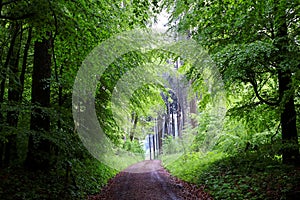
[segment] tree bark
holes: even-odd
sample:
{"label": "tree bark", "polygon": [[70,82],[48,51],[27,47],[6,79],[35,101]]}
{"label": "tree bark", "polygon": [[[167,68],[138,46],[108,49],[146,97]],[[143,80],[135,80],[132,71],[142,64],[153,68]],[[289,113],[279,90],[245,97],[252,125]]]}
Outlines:
{"label": "tree bark", "polygon": [[[19,64],[19,60],[22,40],[21,35],[19,41],[19,46],[13,50],[9,63],[10,74],[9,77],[8,104],[9,103],[13,106],[17,106],[22,100],[22,96],[24,88],[24,82],[27,63],[28,52],[30,47],[31,33],[32,29],[30,27],[28,35],[27,41],[24,48],[23,59],[22,67],[20,75],[18,79]],[[12,132],[8,137],[8,141],[6,145],[1,147],[1,160],[4,152],[5,154],[3,157],[3,161],[6,166],[10,165],[10,163],[15,161],[18,159],[17,148],[17,134]],[[11,128],[16,128],[18,124],[19,115],[19,111],[9,111],[7,114],[7,123]],[[20,31],[18,30],[22,28],[19,26],[17,26],[15,31]],[[2,165],[0,162],[0,166]]]}
{"label": "tree bark", "polygon": [[32,27],[30,27],[28,31],[28,35],[26,43],[24,48],[23,59],[21,72],[20,77],[21,92],[20,93],[20,101],[22,101],[22,99],[24,88],[25,75],[27,66],[27,62],[28,56],[29,51],[32,38]]}
{"label": "tree bark", "polygon": [[[8,67],[11,62],[11,59],[14,51],[15,45],[18,35],[19,30],[15,28],[15,25],[11,25],[10,29],[12,29],[12,35],[9,48],[7,54],[6,59],[4,64],[1,68],[1,76],[0,93],[0,103],[4,103],[4,98],[6,81],[7,75]],[[0,164],[2,167],[4,163],[7,162],[7,159],[5,155],[6,154],[5,151],[7,144],[4,144],[2,141],[1,148],[0,154],[1,152],[0,159]],[[2,112],[0,112],[0,124],[2,125],[4,122],[4,117]],[[0,108],[1,108],[1,104],[0,104]],[[0,129],[2,129],[1,126]]]}
{"label": "tree bark", "polygon": [[[181,101],[178,101],[178,103],[177,108],[178,106],[177,115],[177,123],[178,137],[181,138],[182,138],[182,128],[183,130],[181,119],[181,103],[182,105]],[[178,100],[181,99],[180,97]]]}
{"label": "tree bark", "polygon": [[299,149],[297,129],[296,122],[296,113],[294,99],[294,94],[295,92],[293,88],[292,74],[291,70],[292,66],[287,66],[287,59],[289,59],[289,52],[288,47],[289,43],[288,36],[288,32],[286,14],[286,2],[282,0],[275,1],[275,11],[276,15],[275,22],[275,45],[278,49],[277,56],[278,71],[279,93],[280,106],[281,114],[281,118],[280,118],[282,130],[283,154],[283,163],[290,164],[294,164],[299,163]]}
{"label": "tree bark", "polygon": [[[22,38],[22,24],[16,23],[15,23],[14,27],[15,31],[19,33],[16,41],[17,41],[13,49],[9,63],[8,67],[9,69],[9,75],[8,98],[8,102],[10,106],[17,106],[17,105],[20,101],[20,94],[21,90],[20,83],[18,78],[19,68],[19,63],[20,53]],[[17,110],[15,110],[7,112],[6,121],[11,130],[8,136],[8,141],[5,147],[4,164],[7,166],[18,159],[17,150],[17,132],[16,134],[15,130],[17,127],[18,123],[19,113]]]}
{"label": "tree bark", "polygon": [[132,116],[133,127],[130,132],[130,140],[133,141],[135,132],[136,130],[136,128],[138,120],[138,115],[135,113],[133,113]]}
{"label": "tree bark", "polygon": [[173,137],[174,139],[175,137],[175,125],[174,112],[172,104],[171,106],[172,110],[171,111],[171,133]]}
{"label": "tree bark", "polygon": [[33,106],[31,116],[30,124],[30,128],[32,132],[29,137],[27,157],[25,163],[26,167],[33,170],[45,170],[50,167],[51,155],[51,142],[43,136],[50,131],[50,117],[45,108],[50,108],[50,82],[49,82],[51,75],[51,56],[50,51],[52,42],[51,41],[51,34],[47,31],[47,38],[43,38],[42,41],[36,41],[34,45],[34,59],[32,79],[32,84],[31,101]]}
{"label": "tree bark", "polygon": [[[288,164],[297,164],[299,161],[299,149],[297,129],[296,122],[296,113],[294,101],[294,94],[289,94],[287,93],[291,93],[291,83],[292,85],[291,73],[287,71],[283,72],[279,72],[278,76],[279,78],[279,90],[280,96],[282,99],[282,103],[283,109],[281,113],[282,140],[284,146],[283,147],[283,163]],[[294,93],[293,90],[292,93]]]}
{"label": "tree bark", "polygon": [[[58,104],[59,108],[61,108],[63,104],[63,90],[62,83],[57,83],[59,84],[58,93]],[[61,124],[62,119],[61,121],[60,117],[61,119],[60,115],[61,117],[61,111],[58,112],[60,112],[59,114],[58,125],[58,129],[60,130],[62,125]],[[60,75],[59,74],[60,78],[61,79],[63,75],[63,66],[60,67],[60,73],[59,71]]]}
{"label": "tree bark", "polygon": [[163,129],[164,123],[163,119],[159,114],[157,121],[158,138],[158,149],[159,153],[162,153],[162,145]]}

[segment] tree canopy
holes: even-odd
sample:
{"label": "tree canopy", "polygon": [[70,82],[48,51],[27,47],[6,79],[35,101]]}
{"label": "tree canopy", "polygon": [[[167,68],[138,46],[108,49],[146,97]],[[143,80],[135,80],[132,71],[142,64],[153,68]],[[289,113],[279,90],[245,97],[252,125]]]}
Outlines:
{"label": "tree canopy", "polygon": [[[300,113],[300,5],[298,1],[280,0],[249,1],[233,0],[167,0],[161,1],[151,0],[69,0],[0,0],[0,179],[0,196],[4,195],[6,199],[83,199],[88,194],[97,193],[117,171],[94,158],[84,145],[84,139],[78,133],[78,128],[94,121],[82,121],[72,115],[75,108],[90,118],[88,103],[96,108],[95,116],[112,146],[112,152],[104,157],[122,168],[137,161],[131,155],[139,155],[139,159],[145,159],[150,154],[166,163],[171,172],[191,182],[206,182],[217,198],[232,198],[226,187],[237,187],[248,194],[240,197],[246,199],[254,193],[263,193],[258,183],[254,183],[255,191],[244,184],[253,180],[264,182],[272,181],[273,173],[284,183],[290,182],[279,195],[284,195],[293,189],[298,174],[287,165],[300,165],[299,145]],[[133,49],[132,45],[115,46],[108,42],[134,30],[145,30],[159,20],[163,11],[169,15],[166,34],[177,45],[171,46],[179,51],[159,47],[169,41],[153,40],[145,33],[143,40],[145,44],[155,41],[160,44],[150,44],[150,48]],[[82,81],[75,78],[83,65],[94,65],[87,59],[100,44],[117,47],[114,51],[120,52],[127,48],[127,52],[113,60],[100,76],[96,73]],[[78,106],[74,104],[76,80],[91,86],[97,80],[95,94],[81,94]],[[95,145],[95,149],[102,149],[99,154],[105,152],[100,143]],[[259,179],[256,174],[266,173],[266,179]],[[185,45],[181,40],[191,42],[191,48]],[[131,41],[139,40],[132,34]],[[114,155],[121,155],[122,159],[116,159]],[[90,95],[95,102],[88,102]],[[201,54],[202,59],[192,57]],[[267,199],[267,193],[259,197]],[[275,188],[280,186],[274,184],[269,187]],[[246,172],[252,177],[245,177]],[[242,181],[235,181],[242,176]],[[217,189],[228,191],[223,193]]]}
{"label": "tree canopy", "polygon": [[[231,114],[248,118],[247,122],[252,126],[253,124],[253,118],[249,118],[253,110],[262,110],[259,108],[264,107],[263,111],[274,113],[266,120],[274,122],[270,125],[274,127],[276,123],[280,122],[283,143],[295,144],[293,148],[287,145],[283,155],[283,159],[285,163],[297,162],[299,155],[297,127],[296,117],[299,110],[298,98],[299,88],[299,4],[294,1],[277,0],[263,1],[229,1],[176,1],[175,3],[166,1],[165,4],[172,14],[170,20],[177,23],[175,29],[189,34],[202,45],[208,48],[222,75],[224,81],[227,88],[240,97],[236,103],[231,103]],[[259,123],[264,117],[258,117],[255,123]],[[269,126],[263,126],[267,129]]]}

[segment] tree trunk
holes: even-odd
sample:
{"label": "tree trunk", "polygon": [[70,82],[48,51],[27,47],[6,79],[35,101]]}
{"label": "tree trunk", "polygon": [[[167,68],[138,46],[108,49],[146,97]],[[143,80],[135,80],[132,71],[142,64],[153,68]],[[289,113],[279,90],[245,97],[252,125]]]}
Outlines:
{"label": "tree trunk", "polygon": [[157,122],[158,138],[158,149],[159,153],[162,153],[162,144],[163,130],[164,122],[162,117],[160,116],[158,116]]}
{"label": "tree trunk", "polygon": [[164,137],[167,137],[169,134],[169,126],[168,128],[169,120],[169,116],[168,118],[167,114],[165,114],[164,119]]}
{"label": "tree trunk", "polygon": [[174,114],[173,107],[172,105],[171,116],[171,133],[173,137],[174,139],[175,137],[175,125]]}
{"label": "tree trunk", "polygon": [[34,45],[34,59],[32,79],[32,86],[31,101],[34,107],[31,114],[30,127],[32,133],[29,137],[27,159],[26,157],[25,165],[30,169],[35,170],[39,169],[42,170],[46,170],[50,167],[51,155],[51,143],[44,135],[50,131],[50,118],[48,113],[43,109],[50,107],[50,85],[49,81],[51,76],[51,56],[50,52],[51,46],[51,35],[48,31],[47,36],[49,38],[43,38],[42,41],[36,41]]}
{"label": "tree trunk", "polygon": [[[20,52],[22,40],[22,29],[21,29],[22,25],[17,23],[14,26],[15,31],[19,33],[17,38],[16,43],[12,52],[8,67],[9,71],[9,75],[8,98],[8,104],[12,107],[13,107],[17,106],[20,101],[20,92],[21,92],[19,79],[18,75],[19,71],[19,64]],[[14,111],[8,111],[7,114],[7,118],[6,120],[7,124],[10,128],[9,134],[7,139],[9,140],[5,146],[4,164],[8,166],[11,162],[15,161],[18,159],[17,152],[17,134],[15,131],[17,127],[18,123],[19,112],[16,110],[12,110]],[[20,29],[21,31],[19,34]]]}
{"label": "tree trunk", "polygon": [[283,73],[279,71],[279,87],[280,97],[282,97],[283,107],[281,114],[282,139],[283,145],[283,163],[288,164],[295,164],[300,161],[299,160],[299,150],[297,130],[296,121],[296,112],[294,102],[294,96],[293,94],[289,94],[287,93],[291,93],[291,87],[292,81],[290,72],[287,71]]}
{"label": "tree trunk", "polygon": [[182,102],[178,101],[178,105],[176,106],[178,106],[177,115],[177,123],[178,137],[181,138],[182,138],[182,131],[183,127],[182,129],[181,116],[181,103]]}
{"label": "tree trunk", "polygon": [[133,127],[130,132],[130,140],[133,141],[135,132],[136,130],[136,128],[138,120],[138,115],[135,113],[133,113],[132,116]]}
{"label": "tree trunk", "polygon": [[[62,83],[59,83],[58,94],[58,104],[59,108],[61,108],[63,104],[63,90]],[[58,112],[60,112],[59,115],[58,123],[58,127],[59,131],[61,129],[61,111]],[[63,74],[63,66],[61,66],[60,69],[60,79],[62,78]]]}
{"label": "tree trunk", "polygon": [[27,66],[27,62],[28,56],[29,51],[32,38],[32,27],[30,27],[28,31],[28,35],[26,43],[24,48],[23,59],[21,72],[20,76],[19,80],[20,79],[21,90],[20,95],[20,101],[22,101],[23,94],[24,88],[25,75]]}
{"label": "tree trunk", "polygon": [[277,56],[278,72],[279,92],[281,115],[282,138],[283,146],[283,163],[290,164],[296,164],[299,160],[299,150],[297,130],[296,121],[296,113],[294,101],[294,94],[295,92],[292,85],[293,83],[291,70],[292,66],[286,67],[287,61],[289,53],[288,47],[289,43],[288,36],[288,32],[286,14],[286,2],[279,0],[275,2],[275,12],[276,16],[275,21],[275,45],[278,49]]}
{"label": "tree trunk", "polygon": [[[14,23],[13,25],[11,25],[10,29],[12,29],[12,36],[6,58],[5,62],[3,66],[1,66],[1,76],[0,93],[0,107],[2,102],[4,102],[5,86],[8,68],[9,64],[10,66],[12,56],[14,52],[14,49],[18,34],[19,30],[18,28],[17,30]],[[0,164],[2,167],[5,162],[7,163],[7,159],[5,155],[5,149],[7,149],[7,144],[1,142],[1,149],[0,154],[1,152],[0,159]],[[0,130],[2,126],[2,125],[4,122],[4,117],[2,112],[0,112],[0,123],[1,125]]]}

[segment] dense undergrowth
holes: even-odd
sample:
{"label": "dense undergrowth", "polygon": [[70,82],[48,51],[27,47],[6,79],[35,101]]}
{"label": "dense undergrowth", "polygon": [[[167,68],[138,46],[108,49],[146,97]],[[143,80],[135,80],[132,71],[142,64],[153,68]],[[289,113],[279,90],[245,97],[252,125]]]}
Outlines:
{"label": "dense undergrowth", "polygon": [[0,200],[11,200],[34,199],[38,200],[43,199],[85,199],[88,194],[93,194],[99,192],[100,190],[107,182],[111,178],[116,174],[116,171],[106,166],[94,159],[86,159],[82,161],[74,159],[74,160],[64,163],[49,171],[50,172],[40,171],[32,172],[26,171],[21,167],[7,168],[0,171]]}
{"label": "dense undergrowth", "polygon": [[212,151],[204,155],[198,152],[189,153],[183,156],[179,159],[166,167],[172,174],[184,180],[200,185],[205,185],[206,190],[216,199],[235,199],[239,200],[252,199],[299,199],[300,191],[300,168],[295,167],[282,164],[281,160],[279,156],[270,156],[270,152],[266,146],[263,150],[240,152],[233,155]]}

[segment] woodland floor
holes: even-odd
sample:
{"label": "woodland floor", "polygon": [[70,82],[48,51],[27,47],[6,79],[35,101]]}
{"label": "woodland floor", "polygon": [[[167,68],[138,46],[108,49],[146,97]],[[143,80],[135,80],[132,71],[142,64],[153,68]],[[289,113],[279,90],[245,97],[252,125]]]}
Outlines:
{"label": "woodland floor", "polygon": [[196,199],[201,200],[208,200],[213,199],[209,194],[205,193],[201,187],[200,188],[193,185],[180,180],[172,176],[161,166],[161,162],[158,160],[148,160],[133,165],[121,172],[115,177],[109,181],[109,182],[102,190],[98,195],[89,196],[88,199],[91,200],[98,200],[102,199],[109,200],[145,200],[143,199],[152,200],[183,200],[181,199],[194,200]]}

